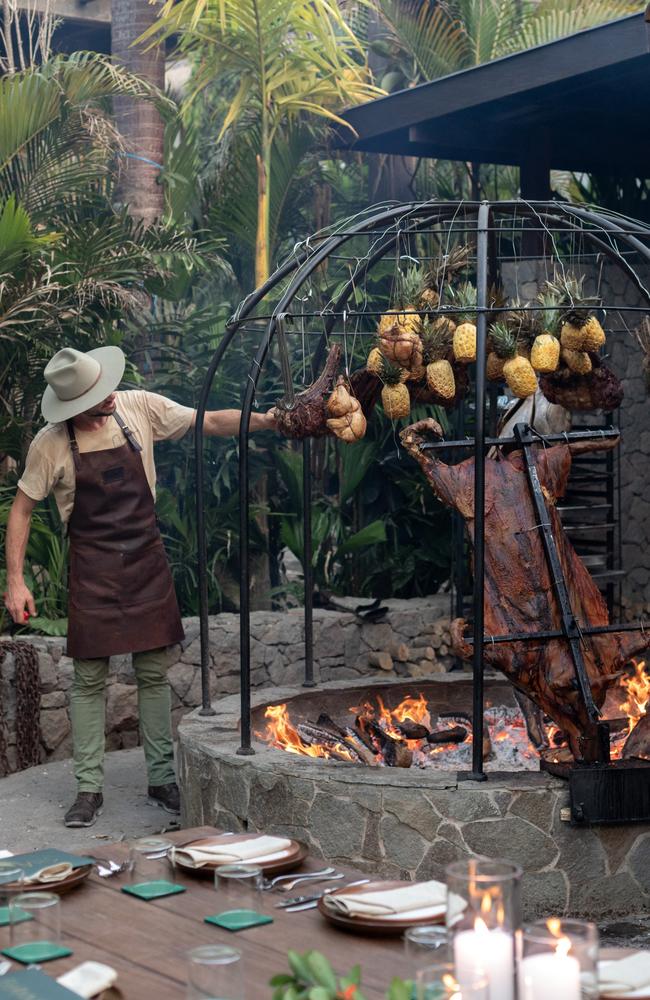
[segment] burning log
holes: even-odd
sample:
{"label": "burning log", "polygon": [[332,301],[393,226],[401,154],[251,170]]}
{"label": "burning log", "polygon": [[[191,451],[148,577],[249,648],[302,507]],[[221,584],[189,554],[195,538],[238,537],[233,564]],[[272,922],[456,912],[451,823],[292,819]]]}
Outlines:
{"label": "burning log", "polygon": [[298,723],[295,728],[302,741],[309,746],[319,746],[324,748],[328,754],[336,759],[361,763],[361,758],[355,749],[326,730],[317,727],[309,723]]}
{"label": "burning log", "polygon": [[402,722],[396,723],[396,727],[405,739],[410,740],[421,740],[428,739],[430,732],[425,726],[407,719]]}
{"label": "burning log", "polygon": [[413,753],[401,740],[396,740],[383,730],[374,720],[360,715],[356,719],[356,725],[360,732],[370,737],[371,741],[383,755],[386,765],[390,767],[411,767]]}
{"label": "burning log", "polygon": [[341,727],[325,713],[321,713],[317,720],[316,727],[332,733],[334,736],[339,738],[343,744],[351,748],[367,766],[378,766],[378,762],[376,753],[363,739],[360,734],[350,727]]}
{"label": "burning log", "polygon": [[468,730],[463,726],[459,725],[443,729],[435,730],[427,735],[427,742],[430,744],[441,744],[454,743],[458,744],[464,742],[468,735]]}
{"label": "burning log", "polygon": [[625,758],[634,758],[646,760],[650,760],[650,715],[645,715],[637,723],[628,737],[623,748],[622,755]]}
{"label": "burning log", "polygon": [[[561,615],[553,588],[520,450],[516,449],[508,454],[486,459],[485,544],[485,636],[561,629]],[[484,662],[502,671],[520,691],[533,700],[566,734],[576,760],[584,760],[584,746],[591,748],[594,727],[577,684],[568,642],[560,637],[540,643],[511,642],[484,646]],[[584,627],[608,624],[607,608],[596,585],[565,534],[554,501],[564,493],[570,471],[572,454],[611,448],[618,444],[615,438],[564,444],[536,450],[537,472],[548,503],[551,523],[574,614]],[[407,427],[400,435],[407,452],[418,462],[437,497],[464,517],[470,539],[474,531],[474,462],[471,458],[452,467],[442,463],[434,450],[420,450],[428,435],[443,436],[440,426],[431,418]],[[601,706],[614,675],[633,654],[650,646],[650,636],[633,632],[583,636],[582,653],[595,704]],[[471,660],[472,648],[463,640],[464,620],[454,622],[455,653]]]}

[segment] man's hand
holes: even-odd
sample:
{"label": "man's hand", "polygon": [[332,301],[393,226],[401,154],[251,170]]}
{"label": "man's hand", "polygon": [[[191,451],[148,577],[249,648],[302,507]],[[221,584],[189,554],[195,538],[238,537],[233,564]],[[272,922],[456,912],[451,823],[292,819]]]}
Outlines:
{"label": "man's hand", "polygon": [[278,430],[277,416],[277,412],[275,407],[273,407],[264,414],[262,415],[265,421],[265,429],[274,430]]}
{"label": "man's hand", "polygon": [[19,583],[8,583],[7,590],[4,595],[4,603],[14,622],[21,625],[31,617],[35,617],[37,613],[33,595],[23,581]]}

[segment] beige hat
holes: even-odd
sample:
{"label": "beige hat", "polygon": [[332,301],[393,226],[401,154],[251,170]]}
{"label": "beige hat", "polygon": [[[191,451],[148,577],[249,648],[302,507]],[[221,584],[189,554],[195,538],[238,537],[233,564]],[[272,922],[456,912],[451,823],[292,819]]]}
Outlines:
{"label": "beige hat", "polygon": [[104,346],[85,353],[72,348],[63,348],[51,359],[44,370],[44,377],[48,384],[42,399],[41,410],[44,418],[51,423],[62,422],[75,416],[100,403],[116,389],[122,378],[125,367],[125,355],[118,346]]}

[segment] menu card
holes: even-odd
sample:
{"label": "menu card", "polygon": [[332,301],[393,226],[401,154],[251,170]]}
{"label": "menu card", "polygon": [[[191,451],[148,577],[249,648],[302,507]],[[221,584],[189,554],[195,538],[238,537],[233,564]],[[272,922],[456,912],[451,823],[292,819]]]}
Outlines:
{"label": "menu card", "polygon": [[79,1000],[79,994],[73,992],[62,986],[49,976],[41,971],[34,969],[30,969],[6,974],[0,977],[0,1000]]}

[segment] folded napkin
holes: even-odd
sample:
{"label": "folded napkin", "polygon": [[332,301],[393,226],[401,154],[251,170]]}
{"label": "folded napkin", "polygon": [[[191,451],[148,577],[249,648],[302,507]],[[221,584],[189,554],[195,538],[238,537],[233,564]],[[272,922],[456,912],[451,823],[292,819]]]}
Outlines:
{"label": "folded napkin", "polygon": [[188,845],[181,848],[174,848],[172,855],[174,860],[179,860],[190,867],[199,868],[209,864],[221,864],[242,862],[265,858],[269,855],[277,854],[290,848],[291,841],[285,838],[270,836],[262,836],[242,841],[232,843],[230,838],[217,844],[196,846]]}
{"label": "folded napkin", "polygon": [[598,962],[598,975],[600,991],[605,995],[609,994],[624,995],[648,986],[648,992],[650,996],[650,951],[640,951],[619,960]]}
{"label": "folded napkin", "polygon": [[390,890],[328,895],[323,897],[325,907],[333,912],[337,912],[349,916],[381,917],[386,915],[403,913],[440,906],[444,908],[446,899],[446,886],[442,883],[432,880]]}
{"label": "folded napkin", "polygon": [[25,884],[47,884],[59,882],[69,876],[74,869],[71,863],[61,862],[44,867],[23,880]]}
{"label": "folded napkin", "polygon": [[87,961],[69,971],[57,978],[57,982],[74,993],[89,1000],[113,985],[117,979],[117,972],[109,966],[93,961]]}

